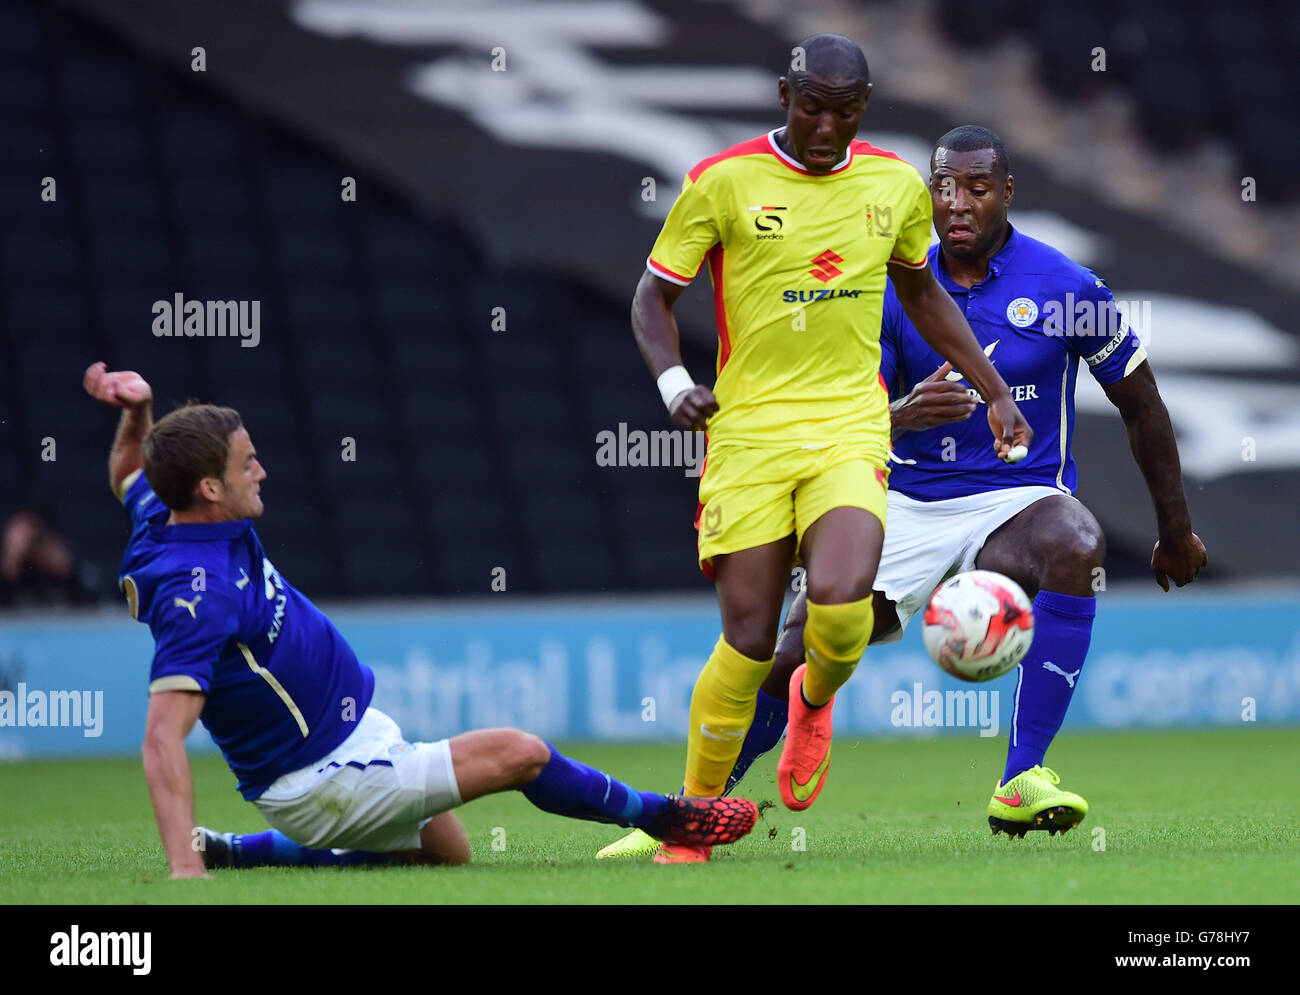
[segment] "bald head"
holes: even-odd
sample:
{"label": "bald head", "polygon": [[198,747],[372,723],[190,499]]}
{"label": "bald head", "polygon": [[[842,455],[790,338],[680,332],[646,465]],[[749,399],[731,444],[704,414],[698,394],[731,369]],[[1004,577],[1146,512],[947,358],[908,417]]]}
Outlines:
{"label": "bald head", "polygon": [[813,81],[827,88],[839,91],[852,89],[865,91],[870,81],[867,61],[860,47],[847,37],[836,34],[816,34],[804,39],[793,51],[787,77],[792,85],[798,87],[804,83]]}
{"label": "bald head", "polygon": [[786,126],[777,133],[776,140],[781,148],[811,173],[822,174],[834,171],[844,162],[851,142],[856,135],[871,92],[867,62],[860,48],[848,38],[833,33],[809,36],[793,49],[788,74],[778,81],[780,104],[787,114]]}

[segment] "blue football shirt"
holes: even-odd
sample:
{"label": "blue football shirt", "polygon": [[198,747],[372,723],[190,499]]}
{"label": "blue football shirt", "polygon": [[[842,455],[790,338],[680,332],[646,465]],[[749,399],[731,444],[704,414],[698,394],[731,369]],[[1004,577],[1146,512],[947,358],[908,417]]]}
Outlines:
{"label": "blue football shirt", "polygon": [[176,690],[202,691],[207,697],[200,718],[238,779],[238,789],[246,800],[256,799],[278,777],[322,758],[344,742],[373,698],[374,673],[360,661],[329,619],[280,575],[266,555],[250,520],[205,524],[166,525],[169,513],[140,472],[127,489],[123,500],[134,525],[118,578],[133,617],[149,625],[155,644],[149,692]]}
{"label": "blue football shirt", "polygon": [[[970,288],[962,287],[947,277],[937,243],[930,250],[930,264],[937,278],[962,310],[977,340],[1006,383],[1035,434],[1026,459],[1010,465],[997,458],[983,400],[966,384],[981,403],[969,418],[922,431],[907,432],[894,441],[889,487],[918,500],[933,501],[1023,485],[1046,485],[1071,495],[1077,484],[1077,471],[1069,448],[1075,421],[1074,396],[1078,365],[1083,362],[1102,386],[1122,380],[1145,361],[1146,351],[1117,308],[1111,292],[1095,274],[1053,248],[1012,228],[1007,243],[991,258],[987,278]],[[891,282],[887,287],[883,305],[881,374],[893,398],[902,397],[944,363],[907,318]]]}

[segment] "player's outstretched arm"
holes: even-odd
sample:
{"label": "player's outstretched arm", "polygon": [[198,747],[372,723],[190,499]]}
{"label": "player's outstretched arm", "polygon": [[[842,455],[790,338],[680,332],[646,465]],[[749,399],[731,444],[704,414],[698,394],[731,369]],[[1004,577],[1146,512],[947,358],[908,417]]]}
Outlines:
{"label": "player's outstretched arm", "polygon": [[965,377],[987,402],[990,427],[994,435],[994,448],[1004,460],[1015,446],[1029,447],[1033,431],[1011,398],[1009,389],[979,346],[965,319],[951,298],[938,283],[929,267],[915,269],[892,263],[888,267],[889,276],[906,314],[926,342]]}
{"label": "player's outstretched arm", "polygon": [[1184,493],[1179,455],[1174,434],[1167,410],[1160,396],[1150,363],[1144,360],[1132,373],[1115,383],[1103,387],[1107,395],[1119,411],[1125,423],[1132,453],[1146,481],[1156,514],[1159,538],[1153,551],[1151,566],[1158,584],[1167,592],[1171,579],[1178,588],[1191,582],[1208,561],[1204,545],[1192,529]]}
{"label": "player's outstretched arm", "polygon": [[703,430],[708,417],[718,410],[716,398],[709,388],[693,382],[683,366],[680,353],[679,332],[672,308],[684,288],[654,275],[647,270],[642,275],[634,296],[631,317],[634,335],[644,360],[657,381],[672,421],[681,428]]}
{"label": "player's outstretched arm", "polygon": [[193,846],[195,821],[192,777],[184,742],[202,711],[207,696],[195,691],[162,691],[151,694],[142,754],[145,775],[161,839],[173,878],[206,877],[202,854]]}
{"label": "player's outstretched arm", "polygon": [[110,486],[120,501],[124,495],[123,485],[127,478],[142,467],[141,443],[152,427],[152,394],[150,386],[139,374],[132,371],[108,372],[103,362],[98,362],[88,367],[83,376],[83,386],[90,396],[103,403],[123,410],[109,459]]}

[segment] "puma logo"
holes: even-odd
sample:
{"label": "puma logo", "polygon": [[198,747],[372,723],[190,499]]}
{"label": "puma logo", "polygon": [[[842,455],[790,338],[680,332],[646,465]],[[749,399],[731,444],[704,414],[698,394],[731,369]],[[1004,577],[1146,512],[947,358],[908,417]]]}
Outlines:
{"label": "puma logo", "polygon": [[174,597],[173,607],[183,607],[188,611],[192,618],[196,619],[196,606],[199,600],[201,600],[202,595],[196,595],[196,597],[188,602],[178,596]]}
{"label": "puma logo", "polygon": [[701,735],[708,739],[720,742],[730,742],[743,741],[747,730],[737,730],[727,729],[701,724],[700,729]]}
{"label": "puma logo", "polygon": [[241,575],[241,579],[236,582],[236,587],[241,590],[249,584],[251,579],[242,566],[239,571]]}
{"label": "puma logo", "polygon": [[[963,374],[959,371],[954,369],[946,375],[945,379],[950,382],[956,382],[963,379]],[[996,340],[983,349],[984,355],[990,359],[993,352],[1000,340]]]}
{"label": "puma logo", "polygon": [[1049,661],[1045,661],[1042,665],[1043,669],[1060,675],[1064,677],[1069,687],[1074,688],[1076,679],[1081,671],[1081,668],[1072,673],[1068,673],[1058,667],[1053,663]]}

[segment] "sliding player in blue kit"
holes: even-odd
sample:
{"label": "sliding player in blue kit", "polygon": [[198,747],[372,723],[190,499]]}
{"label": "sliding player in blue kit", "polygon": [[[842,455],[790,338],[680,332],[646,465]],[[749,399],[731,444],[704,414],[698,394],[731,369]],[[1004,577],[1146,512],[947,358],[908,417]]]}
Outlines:
{"label": "sliding player in blue kit", "polygon": [[[83,386],[93,398],[123,411],[109,460],[110,484],[129,514],[133,532],[123,559],[120,582],[133,618],[148,624],[155,641],[143,753],[146,780],[172,878],[203,877],[208,866],[317,865],[385,862],[464,863],[471,859],[468,838],[451,809],[486,794],[518,789],[538,808],[558,815],[636,827],[664,841],[702,845],[734,842],[750,831],[757,817],[757,806],[743,799],[682,798],[638,791],[565,756],[537,737],[514,729],[477,730],[432,743],[406,742],[394,721],[370,705],[375,678],[325,615],[281,576],[267,557],[251,521],[263,513],[260,484],[267,477],[237,411],[192,403],[152,424],[152,389],[136,372],[109,372],[98,362],[85,371]],[[193,786],[184,740],[200,717],[236,776],[242,796],[255,805],[273,829],[250,835],[220,834],[195,826]]]}
{"label": "sliding player in blue kit", "polygon": [[[1034,444],[1023,461],[1009,465],[987,450],[983,418],[970,418],[984,401],[916,332],[890,286],[886,291],[881,338],[881,374],[890,389],[894,438],[884,547],[875,583],[873,643],[894,642],[947,575],[977,567],[1010,576],[1034,598],[1035,638],[1020,668],[1005,769],[986,810],[994,833],[1072,829],[1089,811],[1083,796],[1059,788],[1059,776],[1043,763],[1078,684],[1090,641],[1096,605],[1094,582],[1105,555],[1104,537],[1096,518],[1072,495],[1078,479],[1069,444],[1075,423],[1074,386],[1080,362],[1086,365],[1124,419],[1132,453],[1149,487],[1159,534],[1150,565],[1162,589],[1191,583],[1208,560],[1203,544],[1191,529],[1174,434],[1142,344],[1123,319],[1102,279],[1054,249],[1013,229],[1006,216],[1015,190],[1004,145],[989,129],[964,125],[942,136],[932,153],[930,185],[939,244],[929,250],[930,267],[959,307],[1034,430]],[[785,727],[788,676],[802,663],[806,596],[801,592],[787,615],[771,671],[727,789],[734,789],[752,762],[776,745]],[[640,855],[653,846],[635,832],[600,852],[605,857]]]}

